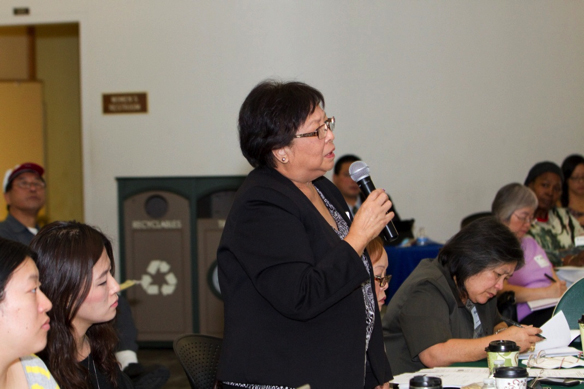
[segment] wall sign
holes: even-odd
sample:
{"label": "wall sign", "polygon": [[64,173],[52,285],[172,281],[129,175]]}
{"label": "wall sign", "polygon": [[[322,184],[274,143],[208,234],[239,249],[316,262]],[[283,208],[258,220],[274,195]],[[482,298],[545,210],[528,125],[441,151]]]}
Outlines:
{"label": "wall sign", "polygon": [[132,92],[128,93],[102,94],[103,114],[136,113],[148,113],[147,98],[147,93],[143,92]]}

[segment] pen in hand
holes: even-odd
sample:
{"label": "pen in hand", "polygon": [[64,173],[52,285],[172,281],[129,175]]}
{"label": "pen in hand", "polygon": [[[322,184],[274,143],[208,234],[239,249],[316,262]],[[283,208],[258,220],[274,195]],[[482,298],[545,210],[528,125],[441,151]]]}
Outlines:
{"label": "pen in hand", "polygon": [[546,273],[544,273],[544,276],[554,283],[557,282],[556,279],[553,278],[553,277]]}
{"label": "pen in hand", "polygon": [[[503,317],[503,321],[504,321],[509,325],[515,326],[520,328],[524,328],[522,325],[510,319]],[[535,334],[535,336],[545,340],[546,339],[543,335],[539,334]]]}

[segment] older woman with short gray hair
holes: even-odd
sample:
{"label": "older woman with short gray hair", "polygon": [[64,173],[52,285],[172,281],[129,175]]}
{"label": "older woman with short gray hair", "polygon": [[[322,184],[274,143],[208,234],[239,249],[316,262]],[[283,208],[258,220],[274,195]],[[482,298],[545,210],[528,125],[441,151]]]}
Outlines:
{"label": "older woman with short gray hair", "polygon": [[551,316],[553,308],[532,312],[527,303],[529,301],[545,298],[560,297],[566,289],[565,282],[559,280],[545,252],[533,238],[526,235],[530,228],[538,202],[536,195],[531,189],[518,183],[513,183],[504,186],[499,190],[492,204],[492,211],[496,219],[507,226],[520,241],[524,254],[525,265],[510,277],[500,292],[513,291],[516,299],[518,320],[524,324],[532,324],[538,327],[547,321]]}

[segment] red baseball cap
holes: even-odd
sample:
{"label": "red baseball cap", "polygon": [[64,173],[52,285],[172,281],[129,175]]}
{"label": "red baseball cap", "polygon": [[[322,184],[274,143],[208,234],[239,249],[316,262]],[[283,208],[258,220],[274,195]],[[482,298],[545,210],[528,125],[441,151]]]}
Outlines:
{"label": "red baseball cap", "polygon": [[5,174],[3,185],[3,189],[4,193],[9,185],[16,177],[22,173],[27,172],[33,172],[38,174],[41,179],[44,173],[44,168],[37,164],[31,162],[27,162],[16,166],[14,169],[8,169]]}

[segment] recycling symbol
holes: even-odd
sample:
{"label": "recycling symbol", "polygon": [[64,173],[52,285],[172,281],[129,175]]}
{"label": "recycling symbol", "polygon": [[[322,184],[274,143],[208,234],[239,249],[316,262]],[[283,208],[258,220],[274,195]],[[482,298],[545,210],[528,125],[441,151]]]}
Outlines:
{"label": "recycling symbol", "polygon": [[[140,284],[146,293],[150,295],[157,295],[161,294],[165,296],[171,295],[175,291],[177,283],[177,279],[173,272],[170,271],[171,266],[165,261],[157,259],[153,259],[148,265],[146,270],[148,274],[143,274],[140,281]],[[161,286],[153,283],[153,279],[152,277],[159,273],[164,275],[164,282]]]}

